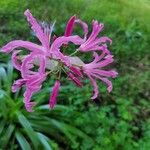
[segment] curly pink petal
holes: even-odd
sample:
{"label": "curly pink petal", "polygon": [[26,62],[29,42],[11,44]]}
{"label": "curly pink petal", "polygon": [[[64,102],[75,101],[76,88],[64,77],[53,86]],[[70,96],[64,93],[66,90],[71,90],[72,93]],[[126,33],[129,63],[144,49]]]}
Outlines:
{"label": "curly pink petal", "polygon": [[33,111],[32,108],[35,104],[34,102],[30,102],[33,92],[29,89],[27,87],[27,89],[24,94],[24,99],[25,107],[28,112],[32,112]]}
{"label": "curly pink petal", "polygon": [[109,37],[104,37],[98,38],[98,35],[101,30],[102,30],[104,25],[100,23],[97,22],[99,21],[93,21],[93,27],[92,32],[88,39],[83,43],[80,45],[79,50],[83,52],[94,51],[99,50],[103,51],[105,50],[103,46],[106,42],[110,42],[110,43],[112,42],[111,39],[107,38]]}
{"label": "curly pink petal", "polygon": [[22,51],[20,50],[16,51],[14,51],[11,58],[12,60],[13,66],[18,70],[22,69],[21,68],[21,64],[18,62],[17,57],[18,53]]}
{"label": "curly pink petal", "polygon": [[12,92],[14,92],[14,93],[18,90],[26,83],[26,79],[19,79],[15,81],[12,86]]}
{"label": "curly pink petal", "polygon": [[25,102],[25,107],[28,112],[33,112],[33,108],[36,104],[36,102],[27,102],[26,104]]}
{"label": "curly pink petal", "polygon": [[30,68],[31,65],[31,63],[32,65],[33,63],[32,68],[34,67],[34,62],[36,58],[39,59],[39,65],[38,72],[40,73],[44,73],[45,72],[46,62],[46,58],[40,55],[35,54],[37,53],[33,53],[31,54],[27,56],[26,55],[26,59],[25,57],[23,61],[22,60],[21,73],[22,77],[25,78],[37,72],[30,71],[31,67]]}
{"label": "curly pink petal", "polygon": [[99,93],[98,88],[98,86],[95,79],[94,79],[89,75],[87,75],[89,78],[93,86],[93,93],[94,93],[92,97],[90,98],[93,99],[97,98]]}
{"label": "curly pink petal", "polygon": [[34,17],[32,16],[31,12],[27,9],[24,13],[24,14],[27,18],[28,21],[31,25],[32,30],[36,33],[36,35],[42,44],[42,45],[48,49],[49,49],[49,37],[47,37],[46,33],[45,35],[43,29],[42,28],[38,23]]}
{"label": "curly pink petal", "polygon": [[102,70],[96,69],[94,69],[93,72],[94,73],[101,76],[110,77],[114,78],[119,74],[117,72],[113,70],[109,71]]}
{"label": "curly pink petal", "polygon": [[84,33],[84,42],[87,38],[88,30],[88,25],[86,23],[79,19],[77,19],[76,18],[75,23],[79,24],[82,28]]}
{"label": "curly pink petal", "polygon": [[68,22],[66,26],[65,33],[64,35],[66,36],[70,36],[72,33],[75,21],[76,20],[76,16],[75,15],[71,17]]}
{"label": "curly pink petal", "polygon": [[8,53],[17,48],[24,48],[33,52],[40,53],[41,53],[43,48],[42,47],[38,45],[28,41],[16,40],[14,41],[12,41],[7,44],[1,48],[1,51],[7,53]]}
{"label": "curly pink petal", "polygon": [[112,87],[112,82],[106,78],[98,77],[100,76],[94,76],[96,77],[102,81],[107,85],[107,89],[109,93],[112,91],[113,85]]}
{"label": "curly pink petal", "polygon": [[82,28],[84,33],[84,40],[86,40],[88,32],[88,27],[86,23],[79,19],[77,19],[75,15],[71,17],[68,22],[66,26],[65,35],[66,36],[71,36],[71,35],[73,31],[73,27],[74,29],[75,24],[79,24]]}
{"label": "curly pink petal", "polygon": [[81,45],[79,44],[83,43],[83,39],[76,35],[75,36],[71,36],[67,37],[63,36],[59,37],[55,40],[51,46],[50,51],[51,52],[56,51],[60,51],[60,47],[64,44],[68,44],[66,43],[71,42],[75,44],[76,45]]}
{"label": "curly pink petal", "polygon": [[116,71],[112,70],[102,70],[102,67],[104,67],[113,62],[114,60],[113,61],[113,56],[108,54],[104,52],[103,51],[101,55],[98,55],[95,51],[93,54],[94,59],[91,63],[87,64],[86,63],[83,67],[83,71],[88,77],[91,81],[94,88],[94,97],[93,95],[92,99],[97,97],[98,93],[98,90],[97,85],[95,79],[98,79],[105,83],[107,86],[108,93],[109,92],[113,91],[112,90],[112,85],[111,81],[107,79],[109,77],[114,78],[119,74]]}

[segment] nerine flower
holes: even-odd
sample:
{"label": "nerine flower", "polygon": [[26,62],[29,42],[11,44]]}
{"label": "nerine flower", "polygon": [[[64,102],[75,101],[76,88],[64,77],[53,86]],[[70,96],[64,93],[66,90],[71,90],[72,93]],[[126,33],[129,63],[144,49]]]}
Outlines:
{"label": "nerine flower", "polygon": [[[98,35],[102,30],[104,26],[103,24],[99,23],[97,22],[99,21],[93,21],[92,26],[93,24],[92,32],[86,41],[84,42],[80,45],[79,50],[84,52],[91,51],[95,51],[99,50],[101,51],[105,50],[106,52],[107,45],[105,43],[107,42],[112,43],[111,39],[107,37],[100,37],[99,39]],[[108,49],[107,52],[108,53],[109,53]]]}
{"label": "nerine flower", "polygon": [[108,87],[107,89],[109,93],[110,92],[112,91],[112,85],[111,81],[107,79],[109,77],[114,78],[116,77],[118,73],[116,71],[112,70],[107,71],[103,69],[105,67],[111,63],[113,62],[113,56],[111,55],[106,55],[106,52],[104,52],[100,55],[98,55],[95,51],[93,55],[94,57],[94,58],[93,62],[89,63],[90,64],[85,64],[83,67],[83,71],[91,81],[92,84],[94,88],[94,95],[90,98],[95,99],[97,97],[99,92],[98,91],[98,87],[96,81],[96,79],[98,79],[105,83]]}
{"label": "nerine flower", "polygon": [[[62,72],[64,72],[70,80],[74,82],[77,87],[83,87],[82,80],[85,76],[89,78],[92,83],[94,90],[94,94],[91,99],[95,99],[98,95],[98,87],[96,81],[97,78],[107,84],[109,93],[112,89],[112,83],[108,79],[109,77],[114,78],[117,76],[117,72],[111,70],[107,71],[103,68],[113,62],[113,57],[107,48],[107,42],[111,43],[111,40],[107,37],[98,37],[99,32],[101,32],[103,28],[103,24],[93,21],[93,27],[92,32],[88,37],[88,27],[86,23],[76,17],[75,15],[70,18],[66,26],[64,35],[58,36],[52,35],[54,24],[50,26],[46,24],[40,24],[32,15],[28,9],[24,13],[31,27],[41,44],[40,45],[27,41],[19,40],[15,40],[10,42],[1,48],[1,51],[7,53],[13,52],[12,55],[12,62],[14,67],[21,72],[21,78],[15,81],[12,87],[12,91],[15,92],[25,85],[24,101],[27,111],[31,112],[33,107],[36,103],[31,101],[32,95],[37,92],[42,88],[42,84],[46,79],[50,75],[56,75],[56,81],[52,90],[52,93],[50,97],[49,104],[50,108],[55,108],[56,100],[60,86],[61,76]],[[93,62],[86,64],[78,57],[74,55],[78,52],[92,52],[95,58]],[[62,52],[62,48],[65,44],[67,46],[69,42],[73,43],[74,45],[78,46],[77,50],[68,56]],[[78,24],[81,26],[83,31],[83,38],[78,35],[72,35],[74,26]],[[24,48],[28,50],[28,55],[21,55],[23,50],[20,49]],[[97,54],[101,52],[101,55]],[[98,53],[94,52],[97,51]]]}

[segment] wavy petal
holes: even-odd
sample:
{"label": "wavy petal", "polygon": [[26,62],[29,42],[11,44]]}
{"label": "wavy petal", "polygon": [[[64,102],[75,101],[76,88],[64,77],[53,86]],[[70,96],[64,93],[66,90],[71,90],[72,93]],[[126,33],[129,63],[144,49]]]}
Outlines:
{"label": "wavy petal", "polygon": [[33,52],[40,53],[42,52],[43,47],[40,46],[31,42],[27,41],[17,40],[13,40],[15,41],[12,41],[7,44],[1,48],[1,51],[7,53],[8,53],[17,48],[24,48],[29,50]]}
{"label": "wavy petal", "polygon": [[112,82],[106,78],[98,78],[101,79],[108,87],[107,88],[108,92],[111,92],[113,87],[112,84]]}
{"label": "wavy petal", "polygon": [[26,78],[31,76],[35,73],[36,73],[38,72],[32,72],[34,71],[30,72],[31,66],[30,68],[31,64],[33,64],[32,68],[34,66],[34,62],[36,58],[37,59],[39,60],[38,65],[39,63],[38,73],[39,73],[43,74],[45,72],[46,62],[46,58],[40,55],[35,54],[37,53],[33,53],[31,54],[27,56],[26,55],[26,59],[25,57],[22,63],[21,70],[21,74],[23,78]]}
{"label": "wavy petal", "polygon": [[95,40],[95,39],[101,30],[103,29],[104,25],[102,23],[98,23],[98,21],[93,21],[92,25],[93,23],[93,27],[92,32],[90,36],[86,42],[87,44],[94,40]]}
{"label": "wavy petal", "polygon": [[21,64],[17,61],[17,54],[22,51],[20,50],[16,51],[14,51],[11,58],[12,58],[12,62],[14,67],[18,70],[22,69],[21,68]]}
{"label": "wavy petal", "polygon": [[84,33],[84,40],[86,40],[88,32],[88,25],[86,23],[79,19],[77,19],[75,15],[71,17],[68,22],[66,28],[65,32],[65,36],[71,36],[71,35],[73,31],[73,27],[74,29],[75,24],[79,24],[82,28]]}
{"label": "wavy petal", "polygon": [[28,21],[31,25],[32,30],[36,33],[36,35],[44,47],[48,48],[49,50],[49,39],[47,35],[46,36],[42,28],[38,23],[34,17],[32,15],[28,9],[24,12],[24,14],[27,18]]}
{"label": "wavy petal", "polygon": [[94,69],[93,72],[94,73],[99,75],[102,76],[115,78],[118,74],[116,71],[112,70],[108,71],[96,69]]}
{"label": "wavy petal", "polygon": [[100,23],[97,22],[99,21],[93,21],[93,27],[92,32],[88,39],[83,43],[80,45],[79,50],[83,52],[91,51],[100,50],[104,50],[101,48],[103,48],[100,44],[109,40],[110,42],[109,38],[106,37],[98,38],[97,37],[99,33],[103,28],[104,25]]}
{"label": "wavy petal", "polygon": [[33,111],[32,109],[33,105],[34,107],[36,103],[35,102],[31,102],[30,103],[33,92],[29,89],[27,89],[24,94],[24,99],[25,107],[28,112],[32,112]]}
{"label": "wavy petal", "polygon": [[107,85],[107,89],[109,93],[112,91],[113,85],[112,87],[112,82],[106,78],[101,77],[96,75],[93,76],[99,79]]}
{"label": "wavy petal", "polygon": [[84,40],[88,39],[87,38],[88,30],[88,25],[86,23],[79,19],[76,19],[75,22],[76,23],[80,25],[83,29],[84,35]]}
{"label": "wavy petal", "polygon": [[67,23],[64,36],[66,36],[66,37],[71,35],[72,33],[75,22],[76,18],[76,15],[75,15],[71,17]]}
{"label": "wavy petal", "polygon": [[64,44],[68,44],[68,42],[71,42],[75,44],[76,45],[81,45],[79,44],[83,43],[83,39],[76,35],[74,36],[69,36],[67,37],[63,36],[59,37],[55,40],[51,46],[50,52],[56,51],[60,51],[60,47]]}
{"label": "wavy petal", "polygon": [[12,92],[16,92],[18,90],[26,83],[26,79],[19,79],[15,81],[12,86]]}
{"label": "wavy petal", "polygon": [[26,79],[26,84],[25,82],[26,86],[26,90],[24,94],[24,100],[25,106],[27,110],[27,111],[31,112],[32,111],[32,107],[37,103],[33,102],[30,102],[33,92],[34,93],[40,90],[42,86],[42,82],[46,79],[46,74],[42,74],[36,73],[38,74],[33,75]]}
{"label": "wavy petal", "polygon": [[87,75],[89,79],[90,79],[93,86],[93,93],[94,93],[92,97],[90,98],[93,99],[97,98],[98,94],[99,94],[98,87],[98,86],[95,79],[94,79],[89,75]]}
{"label": "wavy petal", "polygon": [[105,58],[105,59],[101,61],[96,63],[96,64],[93,65],[93,68],[101,68],[106,66],[114,61],[113,57],[114,56],[110,55],[106,57]]}

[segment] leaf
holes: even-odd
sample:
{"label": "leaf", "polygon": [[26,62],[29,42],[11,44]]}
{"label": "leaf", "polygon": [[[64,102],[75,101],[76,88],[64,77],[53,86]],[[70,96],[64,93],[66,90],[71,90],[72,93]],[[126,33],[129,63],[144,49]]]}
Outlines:
{"label": "leaf", "polygon": [[17,131],[15,135],[17,140],[20,145],[22,149],[23,150],[32,150],[29,143],[28,142],[25,138],[21,133]]}
{"label": "leaf", "polygon": [[[63,105],[61,105],[58,104],[54,107],[56,108],[52,111],[58,111],[63,112],[71,110],[69,109],[71,108]],[[48,110],[49,113],[50,111],[50,109],[48,104],[44,105],[42,105],[37,107],[36,110],[41,111]]]}
{"label": "leaf", "polygon": [[9,62],[7,66],[7,71],[9,82],[12,82],[13,76],[13,67],[11,62]]}
{"label": "leaf", "polygon": [[7,92],[7,91],[0,89],[0,99],[2,99],[5,95],[6,98],[6,102],[8,100],[12,100],[8,93]]}
{"label": "leaf", "polygon": [[0,136],[4,128],[5,124],[4,120],[3,122],[2,120],[0,123]]}
{"label": "leaf", "polygon": [[51,119],[47,117],[46,119],[54,125],[68,137],[75,146],[76,144],[76,142],[73,137],[75,137],[72,135],[76,135],[77,137],[77,135],[85,140],[86,140],[92,144],[94,144],[94,143],[93,139],[83,132],[75,127],[70,125],[63,122],[58,122],[57,120],[53,119]]}
{"label": "leaf", "polygon": [[8,82],[7,79],[7,75],[5,70],[4,67],[0,66],[0,80],[5,81],[3,82]]}
{"label": "leaf", "polygon": [[6,147],[9,142],[11,136],[15,128],[15,126],[11,124],[10,124],[8,128],[6,129],[4,135],[3,133],[2,142],[3,147]]}
{"label": "leaf", "polygon": [[52,150],[52,149],[49,143],[48,142],[49,139],[44,135],[41,133],[37,132],[37,134],[39,138],[39,139],[43,145],[44,146],[44,150]]}
{"label": "leaf", "polygon": [[30,122],[28,120],[22,113],[17,111],[17,114],[16,112],[19,121],[21,124],[23,128],[24,126],[24,129],[32,142],[36,150],[38,148],[39,144],[39,140],[35,132],[31,126]]}
{"label": "leaf", "polygon": [[[46,121],[46,120],[42,118],[43,119],[36,118],[36,121],[32,119],[31,122],[32,120],[32,125],[35,129],[44,133],[46,133],[46,135],[50,135],[50,137],[54,137],[52,138],[57,140],[55,141],[59,143],[60,141],[61,143],[64,142],[65,144],[66,139],[65,139],[63,134],[60,134],[60,130],[59,130],[52,124],[50,123],[52,122]],[[51,146],[56,148],[57,146],[55,142],[49,139],[48,144],[49,142]]]}
{"label": "leaf", "polygon": [[3,90],[0,89],[0,99],[1,99],[5,96],[7,96],[7,93]]}
{"label": "leaf", "polygon": [[5,88],[5,92],[6,90],[8,94],[10,94],[10,90],[11,88],[10,89],[11,83],[11,81],[9,79],[9,74],[12,74],[8,72],[7,74],[5,67],[3,66],[5,65],[0,65],[0,89],[2,86],[4,90]]}

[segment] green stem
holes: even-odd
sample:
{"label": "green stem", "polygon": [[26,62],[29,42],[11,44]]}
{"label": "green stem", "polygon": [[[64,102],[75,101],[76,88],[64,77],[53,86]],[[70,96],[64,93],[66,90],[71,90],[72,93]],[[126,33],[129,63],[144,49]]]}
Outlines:
{"label": "green stem", "polygon": [[78,48],[76,51],[69,55],[69,56],[73,56],[75,54],[80,50]]}

